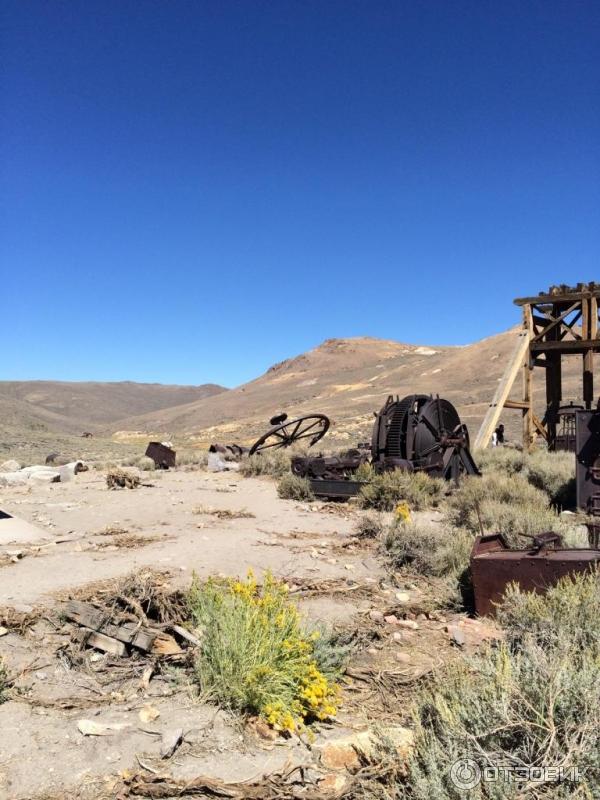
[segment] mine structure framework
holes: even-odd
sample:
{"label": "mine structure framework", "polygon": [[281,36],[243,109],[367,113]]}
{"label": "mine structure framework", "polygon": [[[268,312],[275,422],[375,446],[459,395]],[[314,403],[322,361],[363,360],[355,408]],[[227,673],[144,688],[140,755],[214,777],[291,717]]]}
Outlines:
{"label": "mine structure framework", "polygon": [[[585,409],[592,409],[594,402],[594,353],[600,353],[600,325],[599,312],[600,284],[592,282],[575,287],[555,286],[535,297],[516,298],[514,302],[522,309],[522,326],[504,374],[475,441],[475,449],[487,446],[505,407],[521,410],[523,418],[523,445],[525,450],[531,450],[537,436],[543,437],[552,451],[556,448],[557,430],[561,417],[563,356],[578,356],[582,362],[582,396]],[[542,420],[534,412],[533,373],[536,368],[545,370],[546,409]],[[522,378],[522,396],[520,402],[508,398],[520,371]]]}

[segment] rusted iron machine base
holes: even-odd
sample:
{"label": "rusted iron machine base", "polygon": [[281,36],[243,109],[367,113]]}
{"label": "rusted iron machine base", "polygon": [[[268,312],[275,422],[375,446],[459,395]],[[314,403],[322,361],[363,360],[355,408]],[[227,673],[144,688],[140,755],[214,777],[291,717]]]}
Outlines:
{"label": "rusted iron machine base", "polygon": [[542,593],[569,574],[584,573],[600,563],[600,549],[576,549],[564,548],[561,537],[554,533],[545,533],[533,538],[533,547],[526,549],[511,549],[501,534],[478,536],[471,551],[470,564],[474,591],[476,611],[480,616],[495,616],[497,604],[501,601],[509,584],[516,583],[522,590]]}

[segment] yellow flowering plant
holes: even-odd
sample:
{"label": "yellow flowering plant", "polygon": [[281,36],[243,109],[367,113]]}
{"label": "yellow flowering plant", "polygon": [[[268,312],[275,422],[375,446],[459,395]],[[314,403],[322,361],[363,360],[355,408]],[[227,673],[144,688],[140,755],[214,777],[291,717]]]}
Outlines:
{"label": "yellow flowering plant", "polygon": [[319,632],[310,633],[303,624],[297,608],[289,596],[287,586],[267,572],[261,586],[250,571],[245,580],[227,579],[223,580],[211,579],[205,582],[194,579],[189,598],[194,620],[202,632],[202,644],[195,661],[195,671],[202,693],[221,705],[258,714],[279,730],[300,731],[311,721],[328,719],[336,714],[339,701],[339,688],[333,679],[320,668],[318,661],[323,645]]}

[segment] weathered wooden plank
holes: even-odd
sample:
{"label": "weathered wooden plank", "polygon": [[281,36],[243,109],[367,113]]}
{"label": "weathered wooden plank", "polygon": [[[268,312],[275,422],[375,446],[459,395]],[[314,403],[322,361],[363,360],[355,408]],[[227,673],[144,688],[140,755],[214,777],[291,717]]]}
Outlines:
{"label": "weathered wooden plank", "polygon": [[499,383],[493,399],[487,411],[474,443],[474,449],[482,449],[488,446],[492,434],[497,425],[505,403],[511,390],[517,375],[525,362],[529,348],[529,331],[521,331],[517,337],[503,376]]}
{"label": "weathered wooden plank", "polygon": [[118,657],[124,657],[127,653],[127,649],[124,643],[97,631],[86,628],[82,628],[83,638],[84,643],[93,648],[109,653]]}
{"label": "weathered wooden plank", "polygon": [[91,629],[124,643],[145,651],[150,651],[156,638],[160,631],[141,626],[133,622],[125,622],[117,625],[107,619],[106,613],[88,604],[72,600],[65,605],[65,616],[83,627]]}

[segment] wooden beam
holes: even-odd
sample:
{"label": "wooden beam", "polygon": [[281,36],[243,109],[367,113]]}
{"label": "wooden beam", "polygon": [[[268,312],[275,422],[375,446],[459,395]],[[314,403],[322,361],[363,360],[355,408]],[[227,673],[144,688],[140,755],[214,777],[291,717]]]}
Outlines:
{"label": "wooden beam", "polygon": [[[533,373],[534,363],[532,359],[531,349],[529,347],[528,357],[523,361],[522,372],[522,401],[525,407],[523,411],[522,429],[523,446],[527,453],[533,445],[535,437],[534,431],[533,412],[532,404],[533,402]],[[531,306],[523,306],[523,323],[524,329],[528,334],[530,345],[534,330],[533,314]]]}
{"label": "wooden beam", "polygon": [[539,434],[545,439],[547,440],[548,436],[547,430],[543,424],[536,415],[532,412],[532,421]]}
{"label": "wooden beam", "polygon": [[600,352],[600,339],[591,340],[583,339],[580,341],[558,341],[538,342],[532,343],[532,351],[537,352],[558,351],[567,354],[577,354],[592,350],[596,352]]}
{"label": "wooden beam", "polygon": [[557,317],[550,317],[549,322],[544,329],[533,337],[532,341],[537,341],[546,336],[549,331],[555,328],[555,326],[560,325],[566,317],[576,311],[580,310],[581,302],[576,302],[568,308]]}
{"label": "wooden beam", "polygon": [[[594,349],[588,349],[583,356],[583,397],[585,406],[588,410],[592,408],[594,399],[594,381],[593,377],[594,367]],[[584,335],[587,340],[595,340],[598,333],[598,303],[597,298],[591,298],[584,303],[583,312],[583,319],[582,326]]]}
{"label": "wooden beam", "polygon": [[530,403],[523,401],[505,400],[504,407],[508,409],[526,410],[530,409]]}
{"label": "wooden beam", "polygon": [[574,302],[577,297],[581,299],[592,297],[600,298],[600,285],[596,284],[592,284],[591,288],[585,288],[581,290],[576,290],[555,294],[541,294],[534,297],[516,298],[514,301],[515,304],[521,306],[529,305],[550,304],[565,302],[565,303]]}
{"label": "wooden beam", "polygon": [[497,425],[505,403],[511,390],[517,375],[522,367],[529,350],[529,330],[523,330],[518,335],[504,373],[497,388],[493,399],[487,411],[474,443],[474,449],[483,449],[488,445],[493,432]]}

